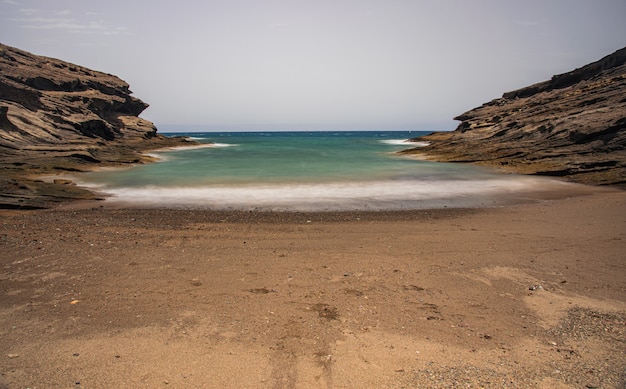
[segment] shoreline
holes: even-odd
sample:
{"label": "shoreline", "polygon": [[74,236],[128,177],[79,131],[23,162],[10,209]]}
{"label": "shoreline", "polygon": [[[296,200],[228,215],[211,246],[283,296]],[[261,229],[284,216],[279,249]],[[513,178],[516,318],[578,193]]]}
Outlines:
{"label": "shoreline", "polygon": [[155,162],[154,157],[149,156],[149,152],[156,149],[163,149],[165,145],[198,145],[195,143],[175,137],[168,138],[159,135],[152,144],[132,145],[123,146],[119,144],[110,145],[108,151],[98,149],[92,150],[98,157],[85,157],[71,149],[64,150],[61,155],[49,155],[3,156],[0,160],[0,167],[3,171],[0,177],[0,209],[49,209],[59,205],[79,201],[98,200],[97,194],[75,183],[66,177],[96,171],[100,169],[123,169],[135,165]]}
{"label": "shoreline", "polygon": [[159,387],[449,387],[469,385],[492,388],[569,388],[588,387],[621,388],[625,384],[626,304],[626,192],[600,190],[588,195],[494,208],[375,212],[249,212],[152,209],[0,210],[0,261],[3,265],[0,306],[0,332],[4,346],[0,361],[0,386],[10,387],[110,386]]}
{"label": "shoreline", "polygon": [[[90,191],[96,196],[100,206],[108,208],[163,208],[225,211],[236,210],[267,212],[361,211],[414,210],[440,208],[475,208],[501,206],[592,193],[597,188],[553,178],[518,175],[493,167],[484,167],[485,171],[499,172],[497,177],[483,180],[439,180],[407,180],[356,180],[308,182],[304,181],[243,184],[213,183],[202,186],[185,186],[105,187],[84,182],[78,174],[68,177],[79,186]],[[70,209],[90,207],[92,200],[60,204],[61,208]],[[178,146],[177,150],[211,147],[215,144]],[[391,152],[401,158],[415,159],[415,154],[405,154],[401,151]],[[122,169],[126,167],[104,167],[96,170]],[[158,162],[156,154],[147,154]],[[168,152],[173,148],[155,150]]]}
{"label": "shoreline", "polygon": [[[141,155],[140,162],[133,163],[127,162],[105,162],[105,166],[89,165],[82,165],[80,169],[51,167],[46,165],[48,162],[43,161],[41,166],[33,169],[19,169],[12,173],[10,169],[5,172],[6,176],[0,182],[0,189],[3,193],[0,197],[0,209],[40,209],[53,208],[58,206],[65,207],[77,202],[79,207],[85,202],[94,202],[106,201],[110,196],[97,188],[82,184],[77,175],[94,171],[124,169],[131,167],[135,164],[157,163],[160,157],[153,153],[208,147],[220,147],[213,144],[198,144],[188,138],[182,138],[178,136],[167,136],[168,141],[163,143],[186,143],[185,145],[168,147],[144,147]],[[434,162],[438,161],[438,157],[421,151],[425,146],[421,142],[406,138],[405,142],[408,148],[393,153],[405,158],[412,158]],[[483,167],[502,173],[503,177],[509,174],[515,174],[529,178],[550,179],[556,182],[568,182],[568,180],[554,177],[545,177],[517,172],[515,168],[488,164]],[[419,209],[431,208],[436,205],[418,206]],[[615,188],[623,190],[623,185],[616,185]],[[459,205],[460,207],[469,206],[469,203]],[[508,201],[499,201],[500,206]],[[53,169],[57,169],[56,173],[52,174]],[[193,205],[194,208],[204,208]],[[534,192],[543,191],[539,189]]]}
{"label": "shoreline", "polygon": [[[463,184],[453,182],[429,183],[430,186],[422,187],[412,182],[382,181],[358,182],[298,183],[220,186],[178,187],[103,188],[86,185],[75,177],[70,179],[99,196],[97,200],[75,201],[59,205],[60,209],[77,209],[95,206],[112,209],[173,209],[207,211],[286,212],[376,212],[455,208],[485,208],[506,206],[587,195],[599,192],[620,191],[609,187],[597,187],[551,179],[521,176],[519,183],[504,172],[501,179],[487,181],[483,183],[470,181],[476,188],[465,188],[455,191],[449,187]],[[388,193],[391,187],[395,188],[392,196]]]}

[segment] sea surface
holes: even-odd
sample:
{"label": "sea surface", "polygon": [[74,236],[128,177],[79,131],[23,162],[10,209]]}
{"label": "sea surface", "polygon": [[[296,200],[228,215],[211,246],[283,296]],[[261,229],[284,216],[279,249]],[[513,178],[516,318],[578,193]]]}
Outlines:
{"label": "sea surface", "polygon": [[458,207],[490,206],[535,196],[535,192],[565,190],[568,183],[536,177],[506,174],[467,164],[437,163],[400,155],[395,152],[408,148],[424,146],[407,140],[428,133],[416,131],[336,131],[332,132],[213,132],[164,134],[170,136],[186,136],[198,142],[200,146],[155,152],[159,162],[120,169],[103,170],[80,176],[79,182],[106,195],[106,204],[113,206],[193,208],[228,210],[323,211],[352,210],[389,210]]}

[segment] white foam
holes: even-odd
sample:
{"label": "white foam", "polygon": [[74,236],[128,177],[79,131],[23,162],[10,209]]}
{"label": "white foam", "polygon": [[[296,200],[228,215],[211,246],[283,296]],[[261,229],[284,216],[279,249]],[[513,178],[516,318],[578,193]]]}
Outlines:
{"label": "white foam", "polygon": [[412,141],[409,139],[391,139],[387,140],[381,140],[380,142],[387,144],[394,145],[398,145],[416,147],[423,147],[427,146],[431,143],[429,142],[417,141]]}
{"label": "white foam", "polygon": [[495,179],[466,181],[462,180],[444,181],[439,180],[425,181],[385,181],[317,184],[260,185],[187,187],[161,187],[117,188],[113,189],[99,188],[99,190],[111,196],[107,201],[110,205],[121,204],[129,204],[140,207],[185,207],[209,209],[270,210],[308,211],[315,210],[359,210],[416,209],[446,206],[479,206],[499,195],[518,194],[551,186],[556,189],[568,184],[557,181],[547,181],[540,178],[505,176]]}
{"label": "white foam", "polygon": [[181,146],[162,148],[154,151],[158,152],[171,152],[180,151],[191,150],[216,147],[215,146],[215,144],[211,143],[204,143],[206,144],[190,145]]}
{"label": "white foam", "polygon": [[409,141],[408,139],[390,139],[386,140],[380,140],[381,143],[392,145],[405,145],[410,142]]}
{"label": "white foam", "polygon": [[156,159],[160,162],[169,161],[171,159],[167,157],[167,153],[208,148],[218,148],[225,147],[238,146],[238,144],[212,143],[204,143],[206,144],[180,146],[163,148],[154,150],[148,153],[144,153],[145,155]]}
{"label": "white foam", "polygon": [[228,147],[239,146],[239,144],[235,144],[221,143],[213,143],[212,146],[215,147]]}

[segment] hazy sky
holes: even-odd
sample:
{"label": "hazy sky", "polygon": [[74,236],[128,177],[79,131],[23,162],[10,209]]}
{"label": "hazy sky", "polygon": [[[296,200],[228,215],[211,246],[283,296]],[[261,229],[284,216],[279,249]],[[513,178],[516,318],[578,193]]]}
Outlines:
{"label": "hazy sky", "polygon": [[170,131],[172,124],[180,124],[179,130],[190,129],[189,125],[205,125],[205,130],[366,129],[455,129],[453,117],[507,92],[590,63],[626,45],[626,0],[303,0],[150,1],[146,0],[0,0],[0,42],[38,54],[54,57],[119,76],[130,84],[135,96],[152,105],[141,116]]}

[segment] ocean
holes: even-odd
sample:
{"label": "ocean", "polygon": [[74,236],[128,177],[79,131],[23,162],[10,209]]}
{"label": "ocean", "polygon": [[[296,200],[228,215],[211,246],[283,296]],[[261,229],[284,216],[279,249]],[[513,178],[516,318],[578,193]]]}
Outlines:
{"label": "ocean", "polygon": [[416,131],[321,131],[317,132],[209,132],[164,134],[170,136],[186,136],[198,142],[201,146],[154,152],[159,162],[120,169],[110,169],[84,174],[78,179],[79,183],[106,195],[106,206],[194,208],[225,210],[303,211],[384,210],[490,206],[526,198],[535,192],[563,190],[567,183],[538,177],[511,175],[467,164],[431,162],[397,154],[400,150],[421,145],[407,140],[428,133]]}

